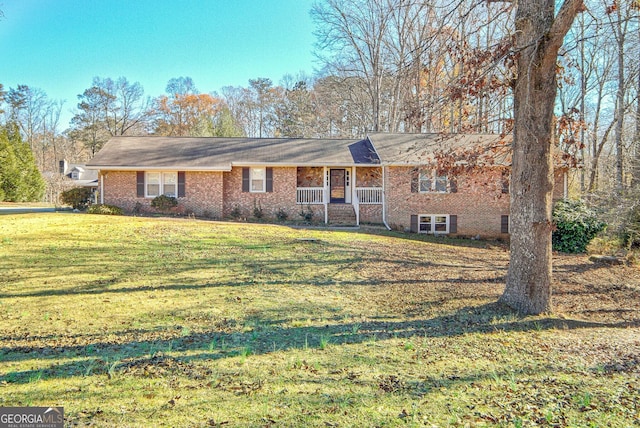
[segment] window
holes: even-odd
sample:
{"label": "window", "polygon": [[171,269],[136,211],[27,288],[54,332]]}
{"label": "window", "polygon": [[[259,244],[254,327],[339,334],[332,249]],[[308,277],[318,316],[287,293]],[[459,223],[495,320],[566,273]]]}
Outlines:
{"label": "window", "polygon": [[146,197],[156,197],[160,195],[164,195],[173,197],[177,197],[178,174],[175,172],[147,172],[145,181],[146,185]]}
{"label": "window", "polygon": [[177,197],[177,173],[163,173],[163,194],[168,196]]}
{"label": "window", "polygon": [[450,215],[436,215],[424,214],[418,216],[418,233],[439,234],[446,234],[450,232],[449,228],[450,224]]}
{"label": "window", "polygon": [[71,178],[74,180],[78,180],[79,178],[79,171],[77,170],[73,170],[71,173]]}
{"label": "window", "polygon": [[502,215],[501,218],[501,233],[509,233],[510,227],[510,220],[509,215]]}
{"label": "window", "polygon": [[263,192],[268,193],[273,192],[273,168],[269,167],[242,167],[242,192],[263,193]]}
{"label": "window", "polygon": [[510,192],[510,177],[508,172],[504,171],[502,174],[501,185],[501,193],[504,194],[509,194]]}
{"label": "window", "polygon": [[446,175],[438,175],[436,170],[429,171],[424,171],[420,172],[419,177],[419,192],[422,193],[434,192],[439,193],[444,193],[448,192],[448,179]]}
{"label": "window", "polygon": [[266,187],[265,185],[266,181],[266,168],[250,168],[250,192],[266,192]]}

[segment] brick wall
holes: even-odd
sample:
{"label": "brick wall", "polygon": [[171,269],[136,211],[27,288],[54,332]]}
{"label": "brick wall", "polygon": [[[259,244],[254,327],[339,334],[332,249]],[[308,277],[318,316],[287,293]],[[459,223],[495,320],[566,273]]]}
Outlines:
{"label": "brick wall", "polygon": [[[502,172],[498,169],[488,169],[478,172],[463,173],[457,176],[457,193],[411,193],[411,183],[413,167],[387,167],[385,174],[386,183],[387,221],[391,228],[406,230],[410,228],[411,214],[442,214],[457,215],[457,235],[465,236],[500,237],[508,236],[501,232],[501,215],[508,215],[510,202],[508,193],[502,193]],[[563,171],[558,171],[555,175],[554,201],[563,197]]]}
{"label": "brick wall", "polygon": [[[136,208],[136,202],[139,202],[148,208],[150,201],[136,198],[137,187],[136,184],[136,171],[102,171],[100,179],[104,180],[104,192],[103,199],[105,204],[118,206],[126,211],[131,212]],[[98,189],[101,189],[100,184]]]}
{"label": "brick wall", "polygon": [[382,211],[382,204],[378,205],[360,205],[360,222],[364,223],[383,224]]}
{"label": "brick wall", "polygon": [[[223,203],[222,198],[223,194],[222,187],[223,177],[222,172],[185,172],[185,197],[178,198],[179,205],[177,211],[183,213],[193,213],[199,216],[204,216],[212,218],[221,218]],[[137,197],[136,171],[110,171],[101,173],[104,180],[104,203],[118,206],[129,212],[139,211],[144,212],[156,212],[150,205],[153,198]]]}
{"label": "brick wall", "polygon": [[502,193],[502,173],[497,170],[489,170],[478,173],[457,175],[457,193],[411,193],[412,167],[388,167],[385,173],[386,184],[387,220],[390,227],[405,230],[410,229],[411,214],[442,214],[457,215],[457,234],[464,236],[501,236],[501,215],[509,214],[509,195]]}
{"label": "brick wall", "polygon": [[178,199],[180,204],[183,205],[186,212],[192,212],[199,216],[203,216],[211,218],[223,218],[223,172],[185,172],[185,197]]}
{"label": "brick wall", "polygon": [[[506,237],[501,231],[501,215],[509,215],[509,195],[502,192],[502,173],[498,169],[462,174],[457,177],[457,193],[411,193],[412,167],[386,167],[385,178],[387,209],[387,222],[394,229],[409,230],[411,214],[457,214],[457,234],[465,236]],[[274,219],[280,210],[286,212],[290,220],[300,220],[301,206],[296,204],[296,191],[298,176],[296,167],[273,167],[273,192],[263,193],[242,192],[242,168],[235,167],[231,172],[185,172],[185,197],[179,199],[179,211],[214,218],[230,217],[235,209],[244,217],[250,218],[254,216],[254,207],[261,207],[265,219]],[[109,171],[101,173],[104,180],[104,202],[121,207],[130,213],[136,210],[155,212],[150,206],[151,198],[137,198],[136,193],[136,171]],[[382,223],[382,205],[361,205],[360,220],[366,223]],[[555,175],[554,201],[563,197],[564,171],[557,171]],[[303,209],[311,208],[315,213],[314,221],[324,222],[324,206],[312,205]]]}
{"label": "brick wall", "polygon": [[229,172],[225,172],[223,177],[224,199],[223,216],[230,217],[234,211],[238,211],[242,217],[249,218],[254,217],[254,207],[262,208],[264,218],[269,219],[276,218],[276,214],[281,210],[287,214],[289,220],[300,220],[299,213],[301,209],[296,203],[297,173],[297,167],[273,167],[273,192],[258,193],[242,192],[242,167],[235,167]]}

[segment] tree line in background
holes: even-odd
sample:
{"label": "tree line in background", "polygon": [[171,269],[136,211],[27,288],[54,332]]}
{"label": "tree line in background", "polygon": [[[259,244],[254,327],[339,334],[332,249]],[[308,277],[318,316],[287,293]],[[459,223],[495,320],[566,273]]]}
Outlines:
{"label": "tree line in background", "polygon": [[[3,126],[16,126],[24,142],[30,147],[39,171],[56,173],[59,159],[82,162],[96,153],[111,136],[126,135],[358,138],[369,132],[508,133],[513,130],[513,93],[514,65],[518,53],[513,51],[514,4],[507,2],[463,2],[404,0],[317,0],[310,13],[315,24],[316,54],[320,68],[314,77],[302,73],[284,76],[278,85],[266,78],[251,79],[246,87],[223,87],[217,92],[200,92],[190,77],[177,77],[168,81],[164,95],[147,97],[140,82],[129,82],[126,77],[110,78],[96,77],[79,97],[69,128],[59,122],[64,102],[50,99],[43,89],[22,85],[2,90]],[[577,186],[583,194],[627,188],[640,180],[640,33],[638,0],[586,0],[586,12],[579,15],[566,40],[557,62],[558,90],[555,126],[559,145],[577,156],[583,164]],[[44,177],[51,183],[55,174]]]}

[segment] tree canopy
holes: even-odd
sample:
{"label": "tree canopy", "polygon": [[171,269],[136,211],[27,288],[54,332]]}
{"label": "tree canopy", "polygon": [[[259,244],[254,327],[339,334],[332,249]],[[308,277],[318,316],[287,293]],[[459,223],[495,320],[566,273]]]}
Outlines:
{"label": "tree canopy", "polygon": [[45,184],[37,167],[31,150],[28,144],[23,142],[16,124],[0,127],[0,200],[11,202],[30,202],[42,200],[45,188]]}

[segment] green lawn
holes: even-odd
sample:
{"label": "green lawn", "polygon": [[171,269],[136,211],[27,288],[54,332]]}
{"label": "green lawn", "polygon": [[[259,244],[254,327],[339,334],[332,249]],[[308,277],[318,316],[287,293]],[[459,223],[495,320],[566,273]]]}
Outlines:
{"label": "green lawn", "polygon": [[[298,229],[282,226],[165,219],[64,214],[7,215],[0,217],[0,406],[64,406],[67,426],[170,427],[225,426],[579,426],[626,427],[640,424],[640,331],[637,312],[640,290],[637,267],[591,268],[586,256],[558,258],[557,265],[559,315],[522,318],[494,303],[502,291],[509,256],[503,246],[462,240],[419,238],[415,235]],[[586,301],[610,306],[584,308]]]}

